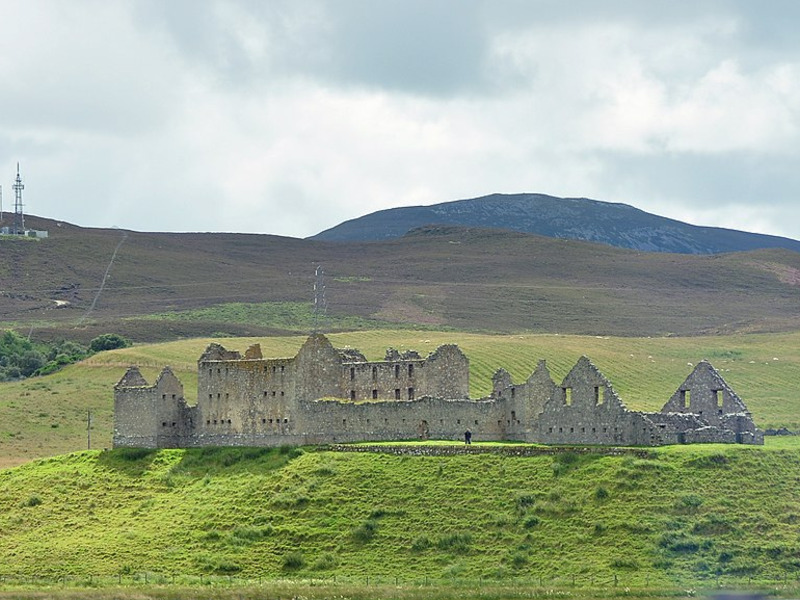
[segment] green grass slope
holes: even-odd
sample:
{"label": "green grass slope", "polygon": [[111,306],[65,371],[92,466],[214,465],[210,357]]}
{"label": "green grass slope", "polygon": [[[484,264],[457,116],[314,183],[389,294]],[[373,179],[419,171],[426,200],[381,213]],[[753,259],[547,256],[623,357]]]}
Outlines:
{"label": "green grass slope", "polygon": [[149,573],[169,574],[238,574],[244,576],[431,578],[581,577],[608,580],[617,574],[623,584],[700,585],[721,576],[728,583],[771,580],[794,575],[800,567],[800,496],[800,446],[795,439],[781,439],[762,447],[698,446],[660,448],[649,457],[560,454],[517,458],[492,454],[434,457],[285,449],[230,449],[86,451],[43,460],[0,472],[0,545],[4,574],[65,576]]}
{"label": "green grass slope", "polygon": [[[700,359],[709,359],[746,403],[759,427],[800,429],[800,399],[796,392],[800,374],[800,333],[665,338],[626,338],[556,335],[489,335],[454,332],[382,330],[331,334],[335,346],[360,348],[369,359],[381,359],[388,345],[401,349],[416,349],[425,355],[444,343],[458,343],[470,359],[472,397],[479,397],[491,391],[491,376],[500,367],[506,368],[518,383],[525,380],[541,358],[546,359],[554,379],[560,381],[582,354],[588,355],[612,383],[629,408],[640,410],[659,410]],[[130,364],[138,364],[151,383],[164,366],[169,364],[184,384],[185,397],[192,403],[196,400],[196,361],[210,339],[194,339],[160,344],[144,345],[102,353],[50,376],[14,383],[0,383],[0,468],[38,458],[87,448],[87,412],[93,412],[92,443],[95,448],[111,447],[113,387]],[[304,336],[257,338],[215,338],[229,349],[244,351],[251,343],[260,343],[265,357],[292,357],[303,343]]]}

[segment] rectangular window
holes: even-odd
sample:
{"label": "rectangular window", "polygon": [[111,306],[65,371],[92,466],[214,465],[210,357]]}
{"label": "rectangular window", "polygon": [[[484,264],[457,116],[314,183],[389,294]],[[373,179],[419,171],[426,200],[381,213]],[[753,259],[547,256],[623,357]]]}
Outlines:
{"label": "rectangular window", "polygon": [[350,379],[353,380],[355,379],[355,369],[356,368],[352,367],[350,369]]}
{"label": "rectangular window", "polygon": [[372,392],[372,399],[377,399],[378,397],[378,391],[377,389],[373,389]]}
{"label": "rectangular window", "polygon": [[414,366],[413,364],[409,364],[408,367],[408,376],[411,377],[413,376],[414,370]]}
{"label": "rectangular window", "polygon": [[723,399],[722,390],[712,390],[713,393],[715,398],[715,401],[717,408],[723,408]]}
{"label": "rectangular window", "polygon": [[355,390],[351,390],[350,393],[350,397],[351,401],[355,401],[356,397],[356,392]]}
{"label": "rectangular window", "polygon": [[377,368],[378,367],[374,366],[372,368],[372,380],[375,381],[377,380]]}
{"label": "rectangular window", "polygon": [[681,390],[679,397],[679,404],[681,408],[689,408],[691,404],[690,397],[690,390]]}
{"label": "rectangular window", "polygon": [[415,393],[413,387],[409,387],[411,388],[408,388],[408,399],[410,400],[414,400]]}
{"label": "rectangular window", "polygon": [[562,388],[564,389],[565,397],[565,405],[567,406],[571,406],[572,404],[572,389],[570,388]]}
{"label": "rectangular window", "polygon": [[596,386],[594,388],[594,401],[595,405],[597,405],[601,403],[600,394],[600,387]]}
{"label": "rectangular window", "polygon": [[400,389],[395,389],[395,398],[396,400],[400,400]]}
{"label": "rectangular window", "polygon": [[399,378],[400,372],[400,367],[399,365],[395,365],[395,378]]}

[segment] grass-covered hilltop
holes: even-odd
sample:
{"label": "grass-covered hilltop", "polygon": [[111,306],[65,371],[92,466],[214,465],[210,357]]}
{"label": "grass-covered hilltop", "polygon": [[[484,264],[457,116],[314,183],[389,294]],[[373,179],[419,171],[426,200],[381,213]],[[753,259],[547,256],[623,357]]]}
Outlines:
{"label": "grass-covered hilltop", "polygon": [[[93,448],[110,446],[112,388],[130,363],[140,364],[150,380],[168,363],[184,382],[186,397],[193,402],[196,388],[196,361],[208,338],[105,351],[49,376],[2,384],[0,403],[2,456],[6,469],[0,471],[0,576],[140,578],[145,577],[340,578],[394,581],[515,580],[625,586],[702,587],[719,583],[763,585],[795,580],[800,568],[800,444],[797,437],[769,437],[765,446],[701,445],[625,450],[618,454],[569,448],[516,451],[530,446],[479,443],[467,455],[456,441],[380,446],[363,453],[330,448],[143,450],[87,450],[86,416],[91,410]],[[555,379],[562,378],[582,353],[591,357],[631,409],[659,409],[698,361],[708,357],[747,404],[760,428],[797,428],[800,400],[795,393],[800,371],[800,333],[676,338],[628,338],[546,335],[494,335],[406,330],[331,334],[334,345],[360,348],[368,358],[380,357],[388,345],[428,352],[441,343],[457,342],[470,358],[472,396],[488,393],[493,371],[504,366],[518,382],[529,375],[539,358],[546,358]],[[215,339],[234,350],[259,341],[265,356],[292,356],[304,339],[297,337]]]}
{"label": "grass-covered hilltop", "polygon": [[0,473],[0,547],[5,572],[40,576],[234,574],[245,577],[366,577],[405,580],[417,578],[572,578],[609,582],[616,576],[623,585],[711,585],[717,577],[740,583],[794,578],[800,565],[798,473],[800,447],[795,438],[770,439],[765,447],[706,445],[674,447],[620,455],[568,451],[524,457],[498,455],[414,456],[415,446],[405,446],[410,455],[316,449],[226,449],[85,451],[38,461]]}

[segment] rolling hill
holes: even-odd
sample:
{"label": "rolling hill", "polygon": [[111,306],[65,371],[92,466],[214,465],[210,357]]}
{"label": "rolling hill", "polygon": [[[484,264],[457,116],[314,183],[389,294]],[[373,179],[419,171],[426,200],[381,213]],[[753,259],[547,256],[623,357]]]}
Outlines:
{"label": "rolling hill", "polygon": [[[152,451],[126,448],[108,452],[88,451],[43,460],[0,472],[0,547],[4,578],[22,575],[53,578],[105,576],[113,582],[167,576],[212,576],[381,579],[396,583],[473,580],[467,596],[476,597],[475,580],[518,580],[540,586],[601,586],[612,596],[631,596],[627,586],[668,588],[687,598],[695,587],[770,585],[795,581],[798,561],[796,475],[800,451],[795,439],[773,439],[764,447],[681,446],[617,456],[564,452],[523,457],[489,453],[446,456],[393,455],[374,452],[343,453],[320,449],[213,448]],[[59,594],[60,582],[41,594]],[[546,596],[573,594],[550,590]]]}
{"label": "rolling hill", "polygon": [[779,248],[718,255],[647,253],[603,245],[500,230],[453,227],[420,228],[400,238],[379,242],[339,243],[264,235],[144,233],[111,229],[92,229],[28,217],[31,226],[51,231],[47,240],[0,239],[0,325],[40,339],[65,338],[86,340],[111,330],[141,342],[214,335],[234,336],[308,332],[313,327],[311,309],[315,265],[322,264],[326,274],[327,317],[323,325],[327,330],[406,326],[513,332],[518,331],[633,336],[800,330],[800,253]]}
{"label": "rolling hill", "polygon": [[589,241],[642,251],[695,254],[712,254],[768,248],[784,248],[800,252],[800,241],[779,237],[713,227],[701,227],[648,213],[628,205],[581,198],[560,198],[542,194],[494,194],[478,198],[454,201],[428,206],[401,207],[378,211],[340,224],[313,236],[314,240],[355,242],[385,240],[399,237],[416,228],[429,225],[500,228],[558,238]]}

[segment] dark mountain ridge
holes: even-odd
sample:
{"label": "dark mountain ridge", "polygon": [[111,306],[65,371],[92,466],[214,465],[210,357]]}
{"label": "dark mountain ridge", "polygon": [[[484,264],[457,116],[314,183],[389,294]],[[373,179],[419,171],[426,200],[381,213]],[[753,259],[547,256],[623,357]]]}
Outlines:
{"label": "dark mountain ridge", "polygon": [[310,238],[322,241],[380,241],[403,236],[410,230],[427,225],[454,225],[472,227],[499,228],[557,238],[590,241],[642,251],[690,254],[715,254],[767,248],[783,248],[800,252],[800,241],[781,237],[713,227],[702,227],[655,215],[625,204],[604,202],[585,198],[560,198],[542,194],[494,194],[478,198],[448,202],[429,206],[402,207],[379,211],[341,223]]}

